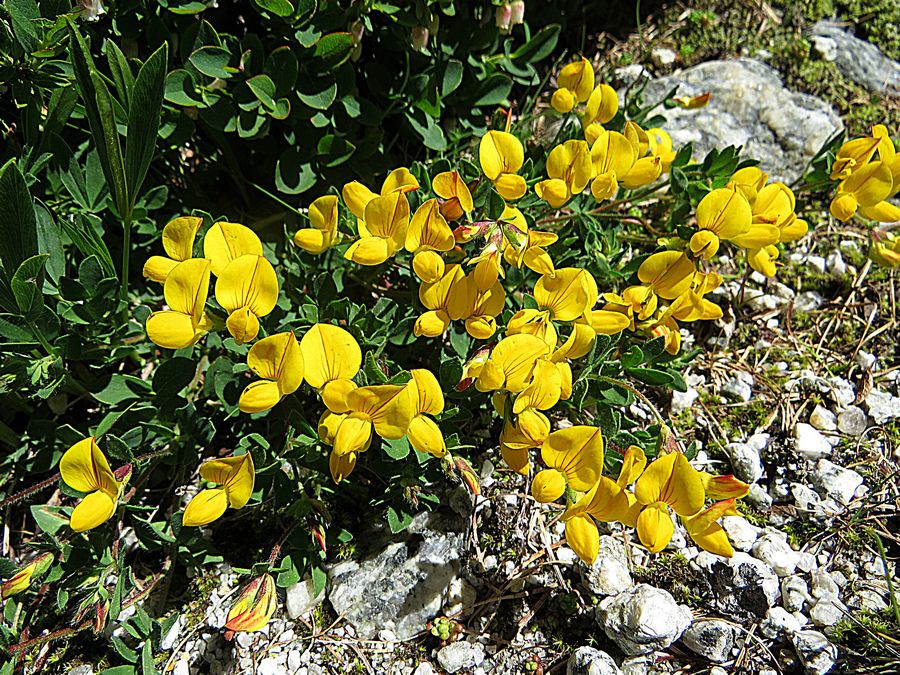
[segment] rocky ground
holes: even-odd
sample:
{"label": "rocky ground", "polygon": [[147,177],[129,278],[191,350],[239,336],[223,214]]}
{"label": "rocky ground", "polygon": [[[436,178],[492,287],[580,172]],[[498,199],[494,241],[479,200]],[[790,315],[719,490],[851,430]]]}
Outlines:
{"label": "rocky ground", "polygon": [[[651,556],[625,532],[613,526],[602,536],[599,560],[588,568],[563,544],[559,514],[527,498],[524,480],[484,458],[480,470],[483,495],[475,499],[461,489],[445,496],[446,510],[420,515],[402,536],[376,531],[351,559],[331,565],[326,593],[315,598],[309,579],[288,589],[279,616],[262,632],[224,641],[221,631],[236,579],[226,566],[212,576],[213,591],[191,621],[180,620],[165,638],[169,673],[317,674],[322,673],[498,673],[637,674],[662,672],[729,673],[900,672],[900,633],[891,603],[900,583],[897,578],[900,438],[900,368],[894,276],[866,262],[866,232],[857,225],[839,226],[820,212],[810,212],[811,234],[793,246],[776,281],[756,275],[726,283],[717,299],[727,311],[724,320],[697,328],[684,342],[705,347],[688,372],[689,390],[664,401],[679,437],[699,444],[696,465],[734,474],[753,485],[739,515],[723,521],[737,552],[729,561],[698,550],[680,530],[664,553]],[[675,142],[693,141],[700,155],[712,146],[745,145],[773,176],[794,182],[823,142],[843,126],[842,117],[827,101],[786,88],[761,54],[703,64],[672,73],[677,54],[655,49],[653,69],[631,66],[617,75],[624,85],[647,75],[650,96],[679,85],[684,96],[711,90],[712,104],[701,112],[663,111]],[[900,66],[841,28],[824,22],[809,33],[819,55],[876,96],[900,84]],[[448,631],[457,639],[443,642],[431,632]],[[69,675],[88,675],[90,668],[82,665]],[[635,416],[651,414],[637,405]]]}

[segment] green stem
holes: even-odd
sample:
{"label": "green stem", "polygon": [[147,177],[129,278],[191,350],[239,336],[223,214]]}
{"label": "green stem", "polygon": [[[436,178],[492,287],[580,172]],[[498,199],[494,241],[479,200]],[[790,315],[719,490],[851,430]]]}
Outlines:
{"label": "green stem", "polygon": [[900,626],[900,605],[895,594],[890,571],[883,542],[878,534],[870,530],[870,533],[876,542],[883,565],[885,569],[885,577],[887,584],[892,607],[897,625]]}
{"label": "green stem", "polygon": [[130,267],[131,239],[132,221],[132,215],[130,210],[126,213],[123,225],[124,229],[123,234],[123,245],[121,267],[121,299],[127,303],[128,299],[128,290]]}
{"label": "green stem", "polygon": [[31,320],[25,319],[28,326],[37,339],[49,356],[57,356],[55,349],[48,342],[43,334],[42,334]]}

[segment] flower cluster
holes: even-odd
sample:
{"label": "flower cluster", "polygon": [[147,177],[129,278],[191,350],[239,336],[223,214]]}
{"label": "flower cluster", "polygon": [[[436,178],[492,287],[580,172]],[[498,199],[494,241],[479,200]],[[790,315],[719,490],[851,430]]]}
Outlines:
{"label": "flower cluster", "polygon": [[865,218],[881,222],[900,222],[900,208],[887,200],[900,193],[900,158],[885,126],[880,124],[873,126],[871,136],[849,140],[840,147],[831,168],[830,180],[838,181],[836,193],[831,202],[830,213],[840,221],[846,222],[858,213]]}

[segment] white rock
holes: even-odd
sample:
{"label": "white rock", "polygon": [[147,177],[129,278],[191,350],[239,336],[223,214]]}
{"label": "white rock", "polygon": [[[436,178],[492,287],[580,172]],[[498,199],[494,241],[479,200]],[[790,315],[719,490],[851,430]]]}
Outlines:
{"label": "white rock", "polygon": [[849,406],[837,415],[837,426],[839,431],[850,436],[857,437],[862,435],[866,430],[868,426],[868,418],[865,412],[857,406]]}
{"label": "white rock", "polygon": [[863,484],[863,477],[854,470],[843,468],[825,459],[820,459],[812,476],[812,480],[817,489],[825,495],[834,499],[842,504],[847,505],[852,501],[858,488]]}
{"label": "white rock", "polygon": [[809,616],[813,624],[819,627],[825,627],[834,625],[844,617],[844,613],[841,609],[839,601],[833,597],[823,597],[817,601],[809,611]]}
{"label": "white rock", "polygon": [[886,600],[878,593],[872,590],[862,589],[849,598],[847,605],[851,608],[873,612],[880,612],[888,607]]}
{"label": "white rock", "polygon": [[426,661],[422,661],[413,672],[412,675],[436,675],[436,672],[431,664]]}
{"label": "white rock", "polygon": [[809,593],[809,589],[805,580],[798,575],[793,575],[783,578],[781,584],[782,604],[787,612],[793,612],[802,610],[805,604],[811,601]]}
{"label": "white rock", "polygon": [[465,668],[472,669],[481,665],[485,657],[484,646],[479,643],[472,643],[464,641],[460,641],[449,644],[438,651],[437,659],[441,666],[449,673],[455,673]]}
{"label": "white rock", "polygon": [[600,650],[590,647],[579,647],[572,655],[567,662],[566,675],[620,675],[621,671],[609,654]]}
{"label": "white rock", "polygon": [[757,483],[755,483],[750,485],[749,493],[747,497],[748,501],[761,511],[768,511],[772,506],[774,500],[765,489]]}
{"label": "white rock", "polygon": [[804,423],[798,423],[795,427],[794,433],[795,441],[795,447],[798,454],[807,459],[813,460],[830,455],[832,451],[832,447],[827,438],[811,425]]}
{"label": "white rock", "polygon": [[839,250],[833,250],[825,259],[825,263],[828,273],[836,277],[841,277],[847,274],[848,268]]}
{"label": "white rock", "polygon": [[739,479],[748,483],[754,483],[762,477],[763,473],[763,466],[759,451],[748,443],[744,443],[736,442],[727,444],[724,449],[730,460],[735,474]]}
{"label": "white rock", "polygon": [[758,537],[761,529],[753,525],[742,516],[727,516],[722,519],[721,524],[733,546],[736,550],[743,551],[749,551]]}
{"label": "white rock", "polygon": [[735,400],[744,402],[749,401],[752,397],[754,380],[752,375],[744,371],[737,371],[734,376],[725,380],[720,387],[720,392],[724,395]]}
{"label": "white rock", "polygon": [[781,607],[776,606],[768,610],[760,627],[763,634],[770,639],[774,639],[784,634],[789,636],[795,633],[801,629],[801,624],[794,615]]}
{"label": "white rock", "polygon": [[93,675],[93,668],[89,665],[79,665],[69,670],[66,675]]}
{"label": "white rock", "polygon": [[674,63],[677,59],[677,53],[671,49],[664,47],[656,47],[651,50],[650,59],[658,67],[665,67]]}
{"label": "white rock", "polygon": [[699,397],[699,391],[692,387],[688,387],[687,391],[683,392],[675,391],[672,392],[671,409],[672,414],[677,414],[691,408]]}
{"label": "white rock", "polygon": [[589,567],[582,566],[582,580],[592,593],[603,596],[616,595],[632,587],[633,583],[629,567],[627,551],[624,542],[619,538],[608,535],[601,535],[600,540],[599,553],[594,563]]}
{"label": "white rock", "polygon": [[809,422],[815,429],[822,431],[833,431],[837,429],[836,418],[834,413],[820,405],[816,406],[810,415]]}
{"label": "white rock", "polygon": [[181,634],[181,631],[184,625],[184,615],[179,615],[173,624],[160,641],[160,649],[164,651],[169,651],[175,646]]}
{"label": "white rock", "polygon": [[616,596],[604,599],[597,608],[596,619],[607,635],[627,655],[636,656],[667,648],[678,639],[691,624],[693,615],[687,606],[679,605],[667,591],[645,584],[640,584]]}
{"label": "white rock", "polygon": [[185,659],[181,659],[176,662],[172,671],[172,675],[190,675],[190,662],[186,657]]}
{"label": "white rock", "polygon": [[[807,291],[798,294],[794,301],[794,310],[800,313],[808,313],[816,310],[824,304],[824,299],[818,292],[812,291]],[[810,266],[819,271],[824,272],[824,259],[817,256],[812,256],[808,261],[816,263]]]}
{"label": "white rock", "polygon": [[864,370],[867,370],[875,367],[877,360],[876,356],[864,350],[859,350],[856,355],[856,362],[859,367]]}
{"label": "white rock", "polygon": [[682,637],[682,642],[693,652],[715,663],[721,663],[730,659],[731,651],[734,645],[734,629],[732,625],[725,621],[714,619],[696,621],[685,632]]}
{"label": "white rock", "polygon": [[284,666],[274,658],[270,656],[261,660],[257,665],[255,672],[259,675],[285,675],[286,671]]}
{"label": "white rock", "polygon": [[785,577],[791,575],[795,571],[798,560],[798,555],[785,540],[771,533],[767,533],[758,539],[753,546],[751,555],[761,560],[771,567],[779,577]]}
{"label": "white rock", "polygon": [[882,424],[896,418],[900,417],[900,398],[878,389],[872,389],[866,398],[869,414],[877,424]]}
{"label": "white rock", "polygon": [[795,649],[808,675],[824,675],[832,670],[835,666],[838,654],[837,647],[829,642],[827,638],[820,631],[804,630],[792,635],[792,641]]}
{"label": "white rock", "polygon": [[768,564],[745,553],[738,551],[730,559],[715,558],[710,571],[710,578],[714,593],[714,607],[729,616],[733,615],[741,618],[762,617],[767,609],[775,603],[780,595],[780,587],[778,577]]}
{"label": "white rock", "polygon": [[477,600],[477,591],[468,581],[458,576],[452,580],[447,589],[447,598],[444,605],[444,614],[462,617],[468,616],[472,611]]}
{"label": "white rock", "polygon": [[831,597],[837,597],[839,593],[839,586],[831,575],[823,569],[817,569],[811,575],[811,593],[813,597],[817,599]]}
{"label": "white rock", "polygon": [[311,612],[325,597],[324,587],[317,596],[314,593],[314,584],[312,578],[306,578],[290,586],[286,590],[286,600],[285,605],[288,616],[292,619],[296,619]]}
{"label": "white rock", "polygon": [[816,492],[807,486],[799,483],[792,483],[790,489],[796,505],[801,510],[812,512],[819,511],[821,507],[820,504],[821,500]]}

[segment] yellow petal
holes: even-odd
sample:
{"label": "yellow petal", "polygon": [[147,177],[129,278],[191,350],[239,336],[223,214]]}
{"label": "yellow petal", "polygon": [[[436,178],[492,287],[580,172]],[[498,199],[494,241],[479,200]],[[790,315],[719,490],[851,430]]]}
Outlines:
{"label": "yellow petal", "polygon": [[513,173],[505,173],[498,177],[494,182],[494,187],[504,200],[513,201],[520,199],[527,192],[527,185],[524,177],[518,175]]}
{"label": "yellow petal", "polygon": [[589,515],[578,515],[566,521],[565,529],[567,544],[585,564],[592,565],[598,556],[599,550],[599,531]]}
{"label": "yellow petal", "polygon": [[742,193],[736,188],[724,188],[713,190],[703,198],[697,206],[696,217],[698,227],[702,229],[708,229],[717,234],[720,239],[728,240],[747,231],[752,221],[752,211],[749,203]]}
{"label": "yellow petal", "polygon": [[535,285],[534,296],[540,309],[549,310],[553,319],[561,321],[573,321],[581,316],[596,303],[598,296],[596,283],[590,273],[580,268],[564,268],[556,270],[552,277],[542,276]]}
{"label": "yellow petal", "polygon": [[382,197],[396,192],[405,193],[416,190],[420,187],[418,181],[407,168],[403,167],[392,170],[386,178],[382,186],[381,193]]}
{"label": "yellow petal", "polygon": [[250,369],[259,376],[266,379],[276,380],[283,395],[291,394],[300,386],[303,380],[304,363],[301,349],[292,331],[287,331],[264,338],[253,345],[250,350],[247,357],[247,364]]}
{"label": "yellow petal", "polygon": [[481,138],[479,149],[479,157],[482,170],[489,180],[494,181],[502,174],[509,173],[516,173],[522,166],[524,162],[524,149],[520,141],[510,133],[500,131],[490,130]]}
{"label": "yellow petal", "polygon": [[329,469],[334,482],[337,484],[341,483],[354,469],[356,465],[358,455],[355,451],[343,455],[339,455],[333,451],[329,454]]}
{"label": "yellow petal", "polygon": [[345,184],[342,190],[342,196],[345,203],[354,215],[360,220],[364,220],[365,216],[365,209],[368,203],[378,195],[357,181],[353,181]]}
{"label": "yellow petal", "polygon": [[245,307],[258,317],[267,316],[274,308],[278,299],[278,281],[274,269],[267,259],[261,256],[245,255],[233,260],[220,274],[215,286],[216,300],[229,314],[239,308]]}
{"label": "yellow petal", "polygon": [[656,553],[661,551],[668,545],[674,533],[674,523],[665,504],[661,503],[655,503],[642,509],[637,520],[637,530],[640,541],[649,551]]}
{"label": "yellow petal", "polygon": [[83,532],[94,528],[102,524],[111,518],[116,508],[116,500],[106,492],[98,490],[90,493],[74,508],[70,518],[70,528],[76,532]]}
{"label": "yellow petal", "polygon": [[362,452],[371,442],[373,427],[370,417],[362,413],[354,412],[347,415],[341,422],[334,439],[334,453],[340,457],[348,454]]}
{"label": "yellow petal", "polygon": [[605,124],[614,118],[617,113],[619,106],[618,97],[614,89],[607,84],[599,84],[591,93],[586,103],[583,120],[583,124],[586,128],[594,123]]}
{"label": "yellow petal", "polygon": [[[537,360],[548,354],[548,347],[544,341],[532,335],[519,334],[506,337],[499,342],[493,350],[490,357],[478,377],[476,387],[481,391],[488,391],[504,388],[508,391],[518,393],[525,389],[531,381],[533,370]],[[496,383],[499,376],[499,386],[489,386]]]}
{"label": "yellow petal", "polygon": [[504,461],[511,470],[522,475],[527,476],[530,468],[528,449],[512,448],[501,443],[501,455]]}
{"label": "yellow petal", "polygon": [[469,212],[473,210],[474,206],[471,194],[467,184],[462,179],[458,171],[449,171],[440,173],[434,177],[432,184],[433,190],[441,199],[449,200],[454,198],[458,199],[461,207],[465,212]]}
{"label": "yellow petal", "polygon": [[258,334],[260,326],[257,316],[247,307],[242,307],[233,311],[226,319],[226,326],[238,345],[254,340]]}
{"label": "yellow petal", "polygon": [[451,251],[455,244],[453,233],[445,217],[441,214],[440,205],[437,199],[431,199],[426,201],[417,209],[410,222],[406,234],[405,245],[406,249],[415,253],[420,247],[425,246],[441,251]]}
{"label": "yellow petal", "polygon": [[577,103],[575,96],[571,90],[564,88],[558,88],[553,93],[551,97],[551,107],[559,113],[564,114],[573,110]]}
{"label": "yellow petal", "polygon": [[605,476],[601,476],[595,485],[564,513],[563,520],[567,520],[581,514],[588,514],[597,520],[604,522],[623,521],[628,515],[629,506],[628,493],[621,488],[618,484]]}
{"label": "yellow petal", "polygon": [[[624,314],[620,312],[603,309],[589,311],[588,315],[589,327],[597,334],[614,335],[624,330],[630,326],[630,319]],[[579,358],[576,356],[571,356],[568,358]]]}
{"label": "yellow petal", "polygon": [[254,580],[243,589],[237,600],[228,612],[225,628],[232,631],[254,632],[260,630],[269,622],[277,607],[277,597],[274,579],[268,573],[254,579]]}
{"label": "yellow petal", "polygon": [[749,485],[733,476],[729,475],[714,476],[705,472],[698,472],[705,490],[706,497],[715,500],[739,499],[745,496],[749,493]]}
{"label": "yellow petal", "polygon": [[390,248],[390,244],[388,240],[378,237],[366,237],[353,243],[347,250],[344,255],[345,258],[362,265],[369,266],[376,266],[382,264],[388,260],[393,254]]}
{"label": "yellow petal", "polygon": [[276,382],[265,380],[252,382],[244,389],[239,399],[239,408],[242,412],[249,413],[259,413],[270,409],[279,403],[283,395]]}
{"label": "yellow petal", "polygon": [[424,336],[433,338],[442,335],[448,328],[451,322],[451,319],[445,310],[433,310],[422,313],[417,319],[414,326],[414,334],[418,337]]}
{"label": "yellow petal", "polygon": [[445,264],[443,259],[437,252],[430,250],[417,252],[413,258],[413,269],[418,278],[423,282],[428,283],[436,283],[442,278],[445,270]]}
{"label": "yellow petal", "polygon": [[[882,201],[872,206],[860,206],[859,212],[863,217],[880,222],[891,223],[900,221],[900,207],[888,201]],[[782,241],[784,241],[784,236],[782,232]]]}
{"label": "yellow petal", "polygon": [[426,369],[413,369],[411,372],[412,378],[407,385],[414,395],[414,414],[418,415],[425,413],[433,415],[437,415],[443,412],[445,403],[443,393],[437,379],[432,372]]}
{"label": "yellow petal", "polygon": [[627,189],[634,189],[649,184],[656,180],[661,176],[663,168],[661,158],[657,156],[648,156],[639,158],[624,176],[621,177],[621,184]]}
{"label": "yellow petal", "polygon": [[378,237],[387,241],[388,245],[388,255],[392,255],[401,249],[404,245],[408,228],[410,212],[408,200],[403,192],[392,192],[385,196],[373,198],[366,206],[365,213],[366,228],[372,237]]}
{"label": "yellow petal", "polygon": [[93,437],[87,437],[71,446],[63,455],[59,464],[60,473],[64,482],[75,490],[86,493],[98,490],[115,493],[117,490],[115,478],[105,457]]}
{"label": "yellow petal", "polygon": [[717,234],[710,230],[702,229],[694,233],[691,237],[689,244],[689,248],[694,255],[708,260],[715,256],[719,249],[720,245],[720,240]]}
{"label": "yellow petal", "polygon": [[597,202],[601,202],[614,197],[618,190],[619,186],[616,174],[612,171],[606,171],[597,175],[591,183],[591,193]]}
{"label": "yellow petal", "polygon": [[343,378],[339,378],[328,382],[323,386],[320,392],[323,402],[330,411],[336,413],[346,413],[349,409],[349,405],[347,399],[349,393],[357,388],[356,383],[349,379]]}
{"label": "yellow petal", "polygon": [[255,483],[255,467],[250,452],[232,459],[237,460],[231,474],[225,483],[224,488],[227,494],[229,504],[232,508],[239,509],[244,507],[251,497]]}
{"label": "yellow petal", "polygon": [[321,441],[328,445],[334,445],[334,439],[341,424],[345,418],[347,414],[337,414],[327,410],[320,416],[317,428],[317,432]]}
{"label": "yellow petal", "polygon": [[555,363],[541,359],[535,365],[531,383],[517,396],[512,411],[517,415],[527,408],[533,408],[539,410],[547,410],[553,407],[560,400],[562,385],[562,375]]}
{"label": "yellow petal", "polygon": [[596,174],[600,175],[611,171],[617,179],[621,180],[629,171],[637,160],[637,155],[633,145],[623,134],[613,131],[603,130],[591,147],[591,157]]}
{"label": "yellow petal", "polygon": [[617,482],[620,487],[624,488],[634,482],[643,472],[646,466],[647,462],[645,453],[639,446],[631,445],[627,449],[623,456],[623,460],[619,475]]}
{"label": "yellow petal", "polygon": [[568,64],[561,69],[557,81],[559,87],[567,89],[571,91],[579,103],[586,102],[594,89],[595,75],[592,65],[587,59],[582,57],[579,61],[573,62]]}
{"label": "yellow petal", "polygon": [[171,271],[179,262],[163,256],[152,256],[146,261],[142,272],[145,277],[153,281],[160,283],[164,283],[168,275]]}
{"label": "yellow petal", "polygon": [[370,418],[378,435],[383,438],[395,440],[401,438],[406,432],[413,415],[413,403],[405,386],[391,385],[374,385],[355,389],[347,395],[347,403],[350,410],[365,414]]}
{"label": "yellow petal", "polygon": [[531,487],[531,493],[535,500],[541,503],[551,503],[562,497],[565,491],[566,485],[565,477],[561,472],[554,469],[546,469],[537,473],[532,482]]}
{"label": "yellow petal", "polygon": [[199,321],[204,312],[209,286],[211,263],[204,259],[190,259],[176,265],[167,276],[164,288],[164,298],[172,311],[181,313],[191,317],[195,324]]}
{"label": "yellow petal", "polygon": [[221,488],[203,490],[193,497],[185,509],[182,519],[183,526],[204,526],[216,520],[224,514],[228,505],[228,498],[225,490]]}
{"label": "yellow petal", "polygon": [[410,443],[417,451],[430,454],[439,458],[448,454],[443,436],[436,422],[430,418],[423,415],[417,415],[411,421],[408,427],[407,433]]}
{"label": "yellow petal", "polygon": [[167,310],[152,313],[148,318],[146,325],[146,331],[149,338],[152,342],[161,347],[171,349],[179,349],[189,347],[196,343],[207,331],[199,328],[194,322],[191,316],[181,313]]}
{"label": "yellow petal", "polygon": [[768,179],[768,175],[757,167],[746,167],[737,171],[733,174],[726,187],[737,187],[752,205],[755,201],[758,194],[764,187]]}
{"label": "yellow petal", "polygon": [[202,223],[202,219],[197,217],[180,217],[172,220],[164,227],[162,238],[163,247],[169,258],[179,262],[193,258],[193,246],[196,235]]}
{"label": "yellow petal", "polygon": [[262,245],[256,234],[249,228],[241,224],[224,222],[219,222],[212,225],[205,235],[203,247],[205,257],[211,261],[213,275],[219,276],[229,263],[245,255],[261,256],[263,254]]}
{"label": "yellow petal", "polygon": [[294,235],[293,240],[296,245],[310,253],[317,255],[322,253],[328,249],[333,243],[333,238],[329,234],[318,229],[310,228],[306,228],[297,231]]}
{"label": "yellow petal", "polygon": [[700,475],[689,463],[682,453],[674,452],[660,457],[650,464],[635,484],[635,495],[642,504],[650,504],[661,501],[672,507],[678,515],[687,516],[694,515],[704,506],[705,492]]}
{"label": "yellow petal", "polygon": [[845,222],[854,216],[860,204],[853,193],[842,192],[838,192],[836,196],[831,201],[829,209],[831,214],[841,222]]}
{"label": "yellow petal", "polygon": [[693,275],[696,270],[694,263],[684,253],[677,251],[664,251],[652,255],[643,262],[638,270],[638,277],[643,283],[651,284],[658,295],[665,299],[674,299],[690,287]]}
{"label": "yellow petal", "polygon": [[604,445],[601,430],[596,427],[577,425],[555,431],[549,435],[541,448],[541,457],[546,465],[558,470],[564,474],[570,487],[579,492],[586,492],[596,485],[602,472],[604,459]]}
{"label": "yellow petal", "polygon": [[561,208],[572,196],[565,181],[558,178],[550,179],[538,182],[535,186],[535,191],[538,197],[549,204],[552,208]]}
{"label": "yellow petal", "polygon": [[314,389],[320,389],[329,381],[339,379],[352,379],[359,371],[362,361],[361,350],[355,338],[344,329],[337,326],[319,323],[311,327],[299,342],[303,358],[305,379]]}

